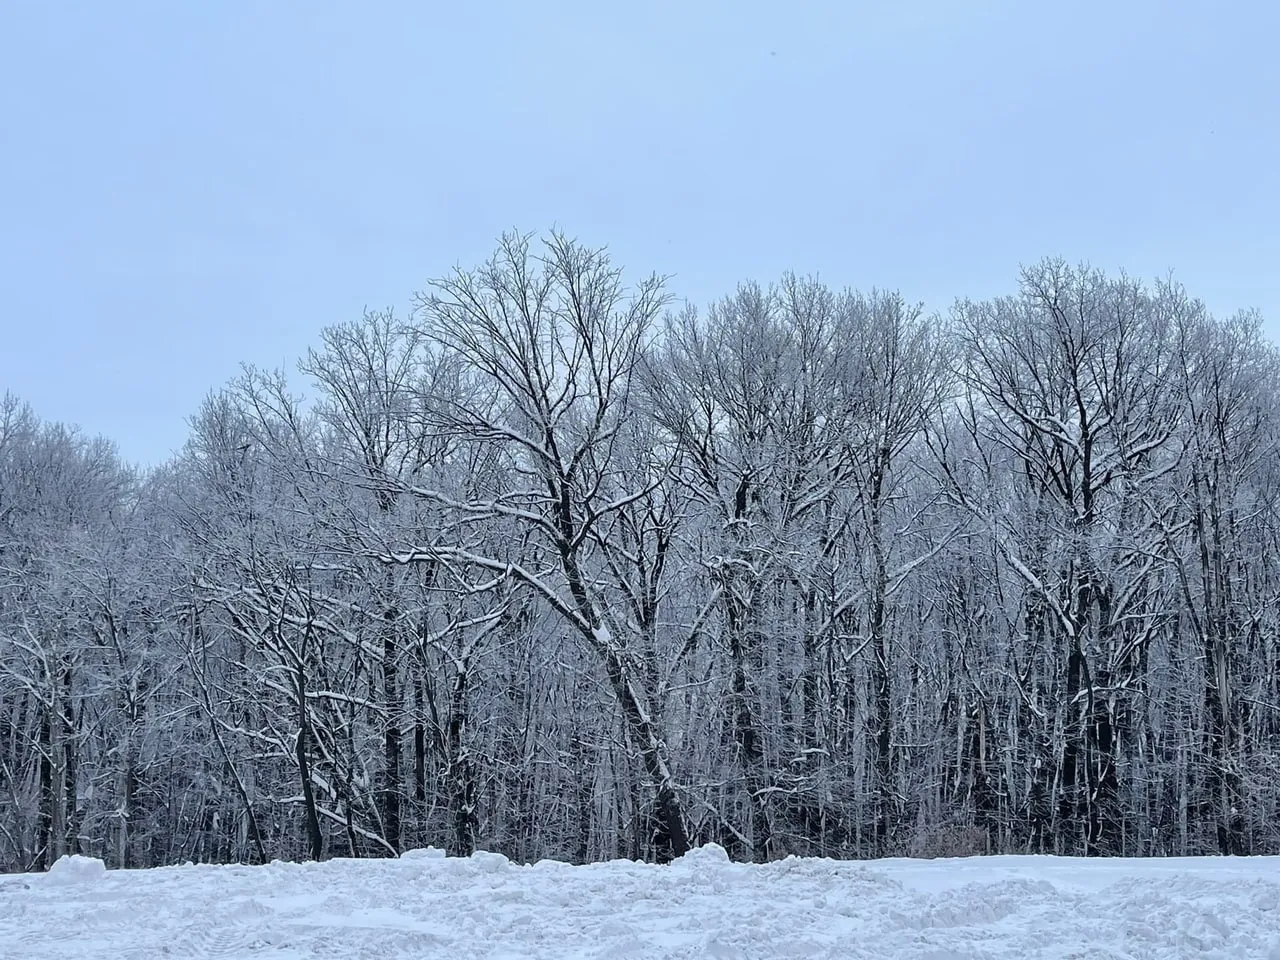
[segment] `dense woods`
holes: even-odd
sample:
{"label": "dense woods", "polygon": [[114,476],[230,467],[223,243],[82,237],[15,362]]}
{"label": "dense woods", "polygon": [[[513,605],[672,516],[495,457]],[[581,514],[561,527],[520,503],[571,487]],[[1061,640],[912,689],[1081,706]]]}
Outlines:
{"label": "dense woods", "polygon": [[130,865],[383,855],[431,843],[461,855],[482,847],[522,860],[665,859],[712,839],[741,859],[1029,852],[1100,855],[1280,854],[1280,366],[1255,314],[1216,318],[1180,288],[1048,261],[1024,269],[1007,296],[929,316],[896,292],[837,290],[799,275],[746,284],[702,310],[679,305],[658,277],[627,281],[603,252],[558,236],[505,238],[490,261],[431,282],[403,318],[378,312],[326,329],[294,375],[249,369],[203,403],[181,455],[144,473],[123,465],[110,443],[46,422],[11,395],[0,404],[0,868],[37,871],[69,851]]}

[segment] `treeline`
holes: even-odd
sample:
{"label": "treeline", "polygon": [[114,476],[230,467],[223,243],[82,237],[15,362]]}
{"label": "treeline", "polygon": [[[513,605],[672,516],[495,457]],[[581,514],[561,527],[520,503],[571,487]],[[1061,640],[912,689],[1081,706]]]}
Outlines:
{"label": "treeline", "polygon": [[556,236],[505,238],[491,261],[432,282],[403,321],[385,312],[327,329],[300,366],[305,401],[281,374],[249,370],[202,405],[181,456],[141,475],[122,464],[111,445],[44,422],[11,396],[0,409],[0,866],[38,870],[70,851],[122,865],[387,855],[430,843],[462,855],[480,846],[519,859],[665,858],[712,839],[741,859],[1023,852],[1112,855],[1280,853],[1280,459],[1280,365],[1254,314],[1216,319],[1180,288],[1047,261],[1023,271],[1014,293],[931,317],[896,293],[838,291],[799,276],[744,286],[702,312],[676,308],[657,277],[627,286],[604,252]]}

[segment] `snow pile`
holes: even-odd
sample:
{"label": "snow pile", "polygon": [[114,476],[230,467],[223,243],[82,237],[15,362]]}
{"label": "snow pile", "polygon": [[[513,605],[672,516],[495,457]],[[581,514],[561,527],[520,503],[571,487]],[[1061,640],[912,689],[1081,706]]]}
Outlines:
{"label": "snow pile", "polygon": [[446,852],[442,849],[430,846],[424,848],[409,850],[400,855],[402,860],[425,860],[442,859],[446,857]]}
{"label": "snow pile", "polygon": [[78,855],[67,855],[58,859],[44,876],[43,881],[46,886],[71,886],[94,883],[103,878],[106,873],[106,866],[102,860]]}
{"label": "snow pile", "polygon": [[692,849],[676,860],[672,865],[676,870],[713,870],[723,865],[731,862],[727,852],[719,844],[709,843],[703,846]]}
{"label": "snow pile", "polygon": [[0,958],[103,958],[137,960],[176,956],[230,960],[485,958],[773,960],[779,958],[914,960],[1094,960],[1228,960],[1280,960],[1280,858],[1086,861],[1041,857],[998,857],[960,860],[849,862],[792,859],[756,866],[731,863],[721,848],[710,846],[692,852],[666,868],[623,861],[578,867],[544,861],[532,866],[515,865],[496,852],[448,859],[437,850],[414,851],[397,861],[352,861],[104,872],[100,862],[68,857],[42,878],[0,877]]}

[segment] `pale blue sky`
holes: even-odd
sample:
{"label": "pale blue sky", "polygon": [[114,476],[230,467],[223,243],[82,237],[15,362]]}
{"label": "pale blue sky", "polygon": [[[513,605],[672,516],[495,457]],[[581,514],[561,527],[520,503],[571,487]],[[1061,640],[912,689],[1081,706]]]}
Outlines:
{"label": "pale blue sky", "polygon": [[834,284],[894,286],[940,310],[956,297],[1011,291],[1019,264],[1052,254],[1149,276],[1170,270],[1218,313],[1256,305],[1280,334],[1280,16],[1274,3],[758,2],[507,3],[55,2],[0,0],[0,382],[50,417],[112,436],[127,459],[154,463],[182,444],[188,415],[243,362],[291,366],[324,325],[358,317],[364,306],[403,306],[428,277],[484,257],[502,229],[560,227],[590,243],[607,243],[628,269],[676,274],[671,289],[698,302],[729,292],[741,278],[770,279],[786,269],[818,273]]}

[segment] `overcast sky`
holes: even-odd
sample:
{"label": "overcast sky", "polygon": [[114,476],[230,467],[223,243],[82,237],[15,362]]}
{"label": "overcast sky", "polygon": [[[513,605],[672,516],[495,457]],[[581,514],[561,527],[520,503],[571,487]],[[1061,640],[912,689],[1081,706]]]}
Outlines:
{"label": "overcast sky", "polygon": [[1149,276],[1170,271],[1217,313],[1258,306],[1280,335],[1280,16],[1274,3],[1090,2],[581,2],[132,2],[50,3],[6,0],[0,11],[0,382],[40,413],[115,438],[126,459],[153,464],[183,444],[187,416],[243,362],[290,367],[323,326],[358,317],[365,307],[404,306],[429,277],[485,257],[503,229],[560,226],[588,243],[607,244],[630,271],[674,273],[673,292],[700,302],[793,268],[841,285],[895,287],[939,310],[956,298],[1012,291],[1019,265],[1052,254]]}

